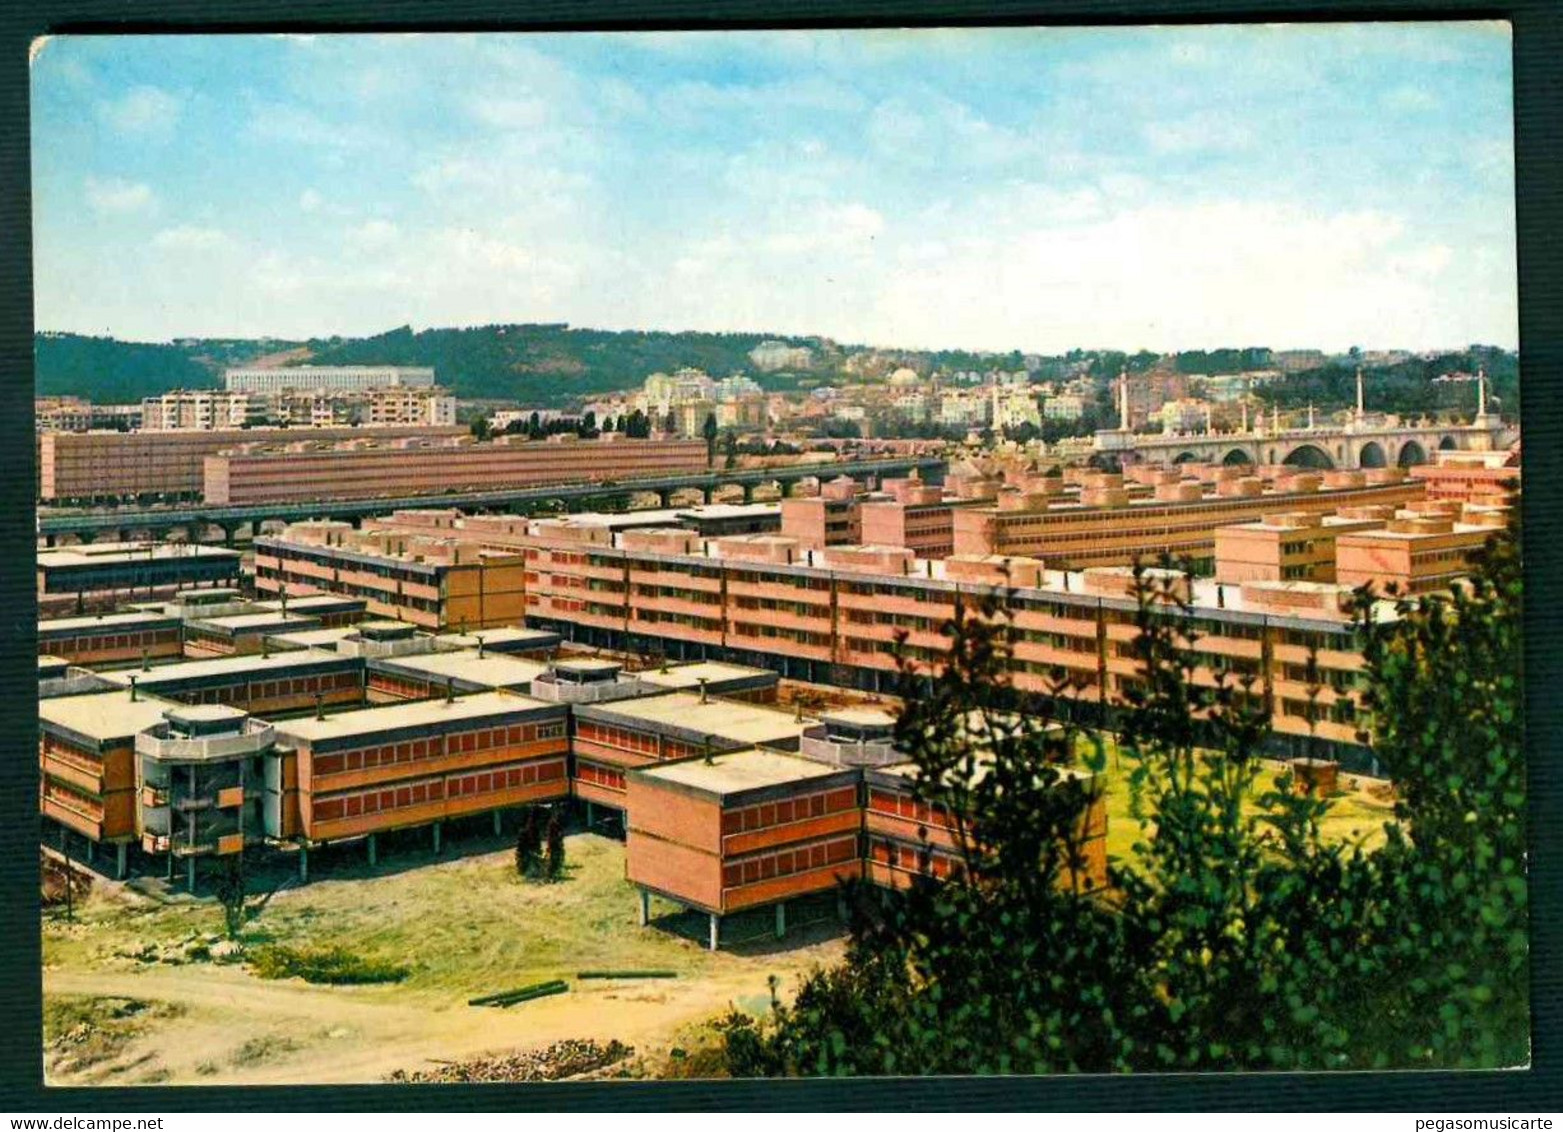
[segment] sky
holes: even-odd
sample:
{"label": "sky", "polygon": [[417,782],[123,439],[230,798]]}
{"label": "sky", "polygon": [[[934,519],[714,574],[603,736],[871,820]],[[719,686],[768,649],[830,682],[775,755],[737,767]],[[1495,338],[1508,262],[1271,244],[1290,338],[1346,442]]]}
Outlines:
{"label": "sky", "polygon": [[775,332],[902,348],[1175,350],[1249,345],[1322,349],[1517,345],[1510,31],[1504,23],[881,31],[54,38],[33,46],[32,135],[36,327],[158,342],[184,336],[297,337],[370,334],[392,328],[555,321],[596,328]]}

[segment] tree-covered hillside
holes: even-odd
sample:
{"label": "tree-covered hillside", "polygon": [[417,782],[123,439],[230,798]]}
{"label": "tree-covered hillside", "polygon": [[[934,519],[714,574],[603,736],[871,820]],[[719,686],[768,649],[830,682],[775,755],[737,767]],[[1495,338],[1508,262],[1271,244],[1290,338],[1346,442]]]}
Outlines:
{"label": "tree-covered hillside", "polygon": [[718,377],[742,371],[755,375],[767,388],[794,388],[795,376],[756,374],[747,353],[763,341],[813,347],[822,369],[831,372],[840,361],[840,349],[820,340],[753,333],[733,334],[645,331],[614,332],[571,328],[561,324],[531,324],[414,331],[406,326],[373,337],[316,339],[305,342],[184,339],[172,344],[139,343],[69,334],[43,333],[35,336],[38,395],[73,394],[101,402],[132,401],[172,389],[210,387],[220,383],[222,369],[302,346],[288,361],[324,365],[369,364],[434,366],[439,381],[467,399],[504,399],[544,405],[560,403],[572,397],[637,386],[650,373],[694,366]]}
{"label": "tree-covered hillside", "polygon": [[510,399],[532,403],[549,403],[584,394],[594,394],[637,386],[651,373],[693,366],[719,378],[737,372],[755,373],[747,353],[763,341],[818,347],[816,340],[757,334],[638,331],[617,332],[572,328],[559,323],[420,330],[403,327],[371,338],[312,341],[307,344],[315,364],[383,364],[435,366],[439,380],[464,398]]}

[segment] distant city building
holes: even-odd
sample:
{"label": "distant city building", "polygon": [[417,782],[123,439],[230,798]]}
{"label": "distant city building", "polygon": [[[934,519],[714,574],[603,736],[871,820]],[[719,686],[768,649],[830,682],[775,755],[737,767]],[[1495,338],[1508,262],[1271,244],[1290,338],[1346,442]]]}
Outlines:
{"label": "distant city building", "polygon": [[1074,421],[1080,420],[1085,411],[1086,399],[1077,394],[1070,393],[1047,397],[1043,404],[1043,415],[1047,420]]}
{"label": "distant city building", "polygon": [[389,386],[358,390],[320,389],[286,389],[266,393],[222,390],[176,390],[142,402],[142,427],[147,431],[243,429],[270,425],[316,427],[351,425],[413,425],[450,426],[455,424],[455,398],[446,390],[436,387]]}
{"label": "distant city building", "polygon": [[70,396],[35,398],[35,424],[37,432],[84,432],[94,430],[132,430],[142,427],[142,410],[139,404],[94,404],[88,400]]}
{"label": "distant city building", "polygon": [[995,429],[1013,429],[1029,425],[1039,428],[1041,419],[1036,400],[1027,387],[1010,384],[1001,384],[993,387],[991,396],[990,419]]}
{"label": "distant city building", "polygon": [[760,385],[752,379],[742,374],[735,374],[716,382],[716,399],[720,402],[731,401],[746,397],[763,395],[764,391]]}
{"label": "distant city building", "polygon": [[229,391],[266,393],[290,389],[319,389],[364,390],[388,386],[431,386],[435,384],[435,370],[430,367],[363,366],[299,366],[295,367],[240,367],[227,369],[224,373],[224,388]]}
{"label": "distant city building", "polygon": [[778,341],[764,341],[749,352],[748,357],[755,368],[763,372],[775,372],[789,370],[809,369],[813,363],[813,351],[807,347],[793,347]]}

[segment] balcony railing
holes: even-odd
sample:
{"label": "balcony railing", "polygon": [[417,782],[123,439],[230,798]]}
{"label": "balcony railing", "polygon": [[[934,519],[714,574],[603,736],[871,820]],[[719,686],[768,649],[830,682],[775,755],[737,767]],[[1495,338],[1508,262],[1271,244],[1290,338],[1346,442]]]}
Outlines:
{"label": "balcony railing", "polygon": [[136,753],[166,762],[195,762],[220,761],[256,754],[271,746],[275,740],[275,730],[272,725],[248,719],[242,732],[235,734],[216,735],[199,738],[169,738],[158,734],[166,725],[138,733],[135,742]]}

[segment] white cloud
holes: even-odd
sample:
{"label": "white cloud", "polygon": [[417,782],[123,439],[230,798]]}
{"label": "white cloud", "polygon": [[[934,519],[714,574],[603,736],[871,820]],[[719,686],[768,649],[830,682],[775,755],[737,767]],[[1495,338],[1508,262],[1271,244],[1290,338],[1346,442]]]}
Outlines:
{"label": "white cloud", "polygon": [[323,203],[323,197],[318,191],[312,188],[307,188],[300,194],[298,205],[301,211],[311,213],[318,211]]}
{"label": "white cloud", "polygon": [[946,167],[953,161],[964,167],[1011,165],[1037,156],[1037,138],[986,120],[963,104],[930,91],[914,97],[895,97],[878,103],[868,116],[866,127],[868,145],[882,159],[915,166]]}
{"label": "white cloud", "polygon": [[153,208],[156,202],[153,191],[147,184],[114,178],[100,179],[88,176],[85,183],[84,194],[88,205],[93,211],[103,215],[126,215],[147,211]]}
{"label": "white cloud", "polygon": [[1201,112],[1175,120],[1149,123],[1145,128],[1145,137],[1154,153],[1166,155],[1245,150],[1254,144],[1254,135],[1250,126],[1226,112]]}
{"label": "white cloud", "polygon": [[344,237],[349,246],[364,252],[373,252],[382,250],[396,243],[401,235],[400,230],[395,223],[381,219],[373,219],[349,229],[344,233]]}
{"label": "white cloud", "polygon": [[226,233],[216,228],[191,225],[181,225],[159,231],[152,239],[153,246],[163,249],[179,251],[211,251],[228,246],[231,241]]}
{"label": "white cloud", "polygon": [[551,116],[550,102],[542,98],[522,96],[478,96],[469,100],[466,107],[470,115],[483,124],[503,129],[534,129],[547,123]]}
{"label": "white cloud", "polygon": [[97,106],[99,117],[108,125],[119,132],[159,137],[165,137],[171,134],[181,112],[181,103],[177,98],[156,87],[143,85],[132,88],[118,99],[100,101]]}

